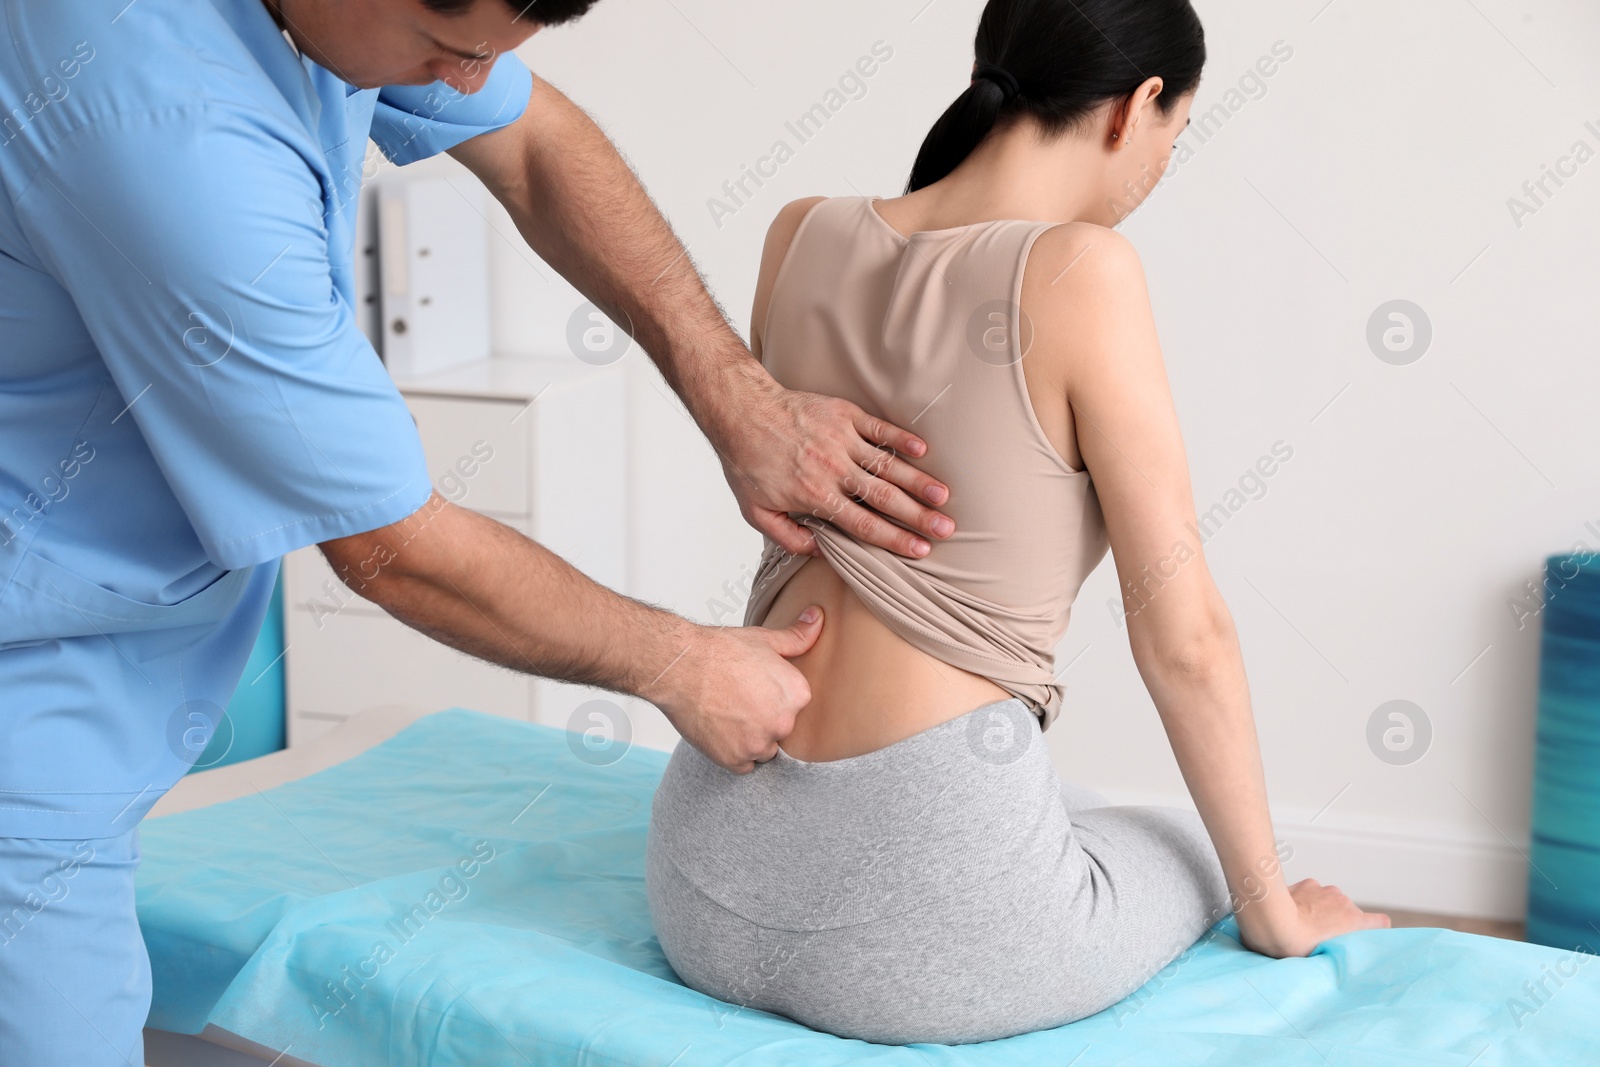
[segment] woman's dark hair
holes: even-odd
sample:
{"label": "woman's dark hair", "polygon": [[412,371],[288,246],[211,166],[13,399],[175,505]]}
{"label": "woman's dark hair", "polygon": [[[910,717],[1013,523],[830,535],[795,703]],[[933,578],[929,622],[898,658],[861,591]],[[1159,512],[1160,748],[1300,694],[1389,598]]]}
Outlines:
{"label": "woman's dark hair", "polygon": [[1046,138],[1076,129],[1101,103],[1129,95],[1149,77],[1160,76],[1165,84],[1156,102],[1164,115],[1197,85],[1206,56],[1203,29],[1189,0],[989,0],[982,14],[974,42],[978,76],[934,124],[919,151],[906,189],[908,193],[942,179],[957,167],[997,125],[1027,114],[1038,121]]}
{"label": "woman's dark hair", "polygon": [[[544,26],[554,26],[574,20],[585,13],[597,0],[489,0],[505,4],[519,16]],[[423,0],[424,6],[441,14],[456,14],[465,12],[480,0]]]}

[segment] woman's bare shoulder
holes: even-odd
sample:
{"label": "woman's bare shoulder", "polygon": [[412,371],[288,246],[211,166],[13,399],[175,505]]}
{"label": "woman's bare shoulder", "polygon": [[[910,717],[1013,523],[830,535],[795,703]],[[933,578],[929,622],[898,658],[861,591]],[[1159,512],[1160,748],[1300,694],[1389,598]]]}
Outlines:
{"label": "woman's bare shoulder", "polygon": [[1029,254],[1024,283],[1024,294],[1043,298],[1045,304],[1060,303],[1064,294],[1077,293],[1103,286],[1135,287],[1142,292],[1145,284],[1141,260],[1133,243],[1118,231],[1090,222],[1075,221],[1052,226],[1038,236]]}
{"label": "woman's bare shoulder", "polygon": [[764,267],[770,259],[774,268],[782,259],[804,219],[813,207],[827,198],[826,196],[814,196],[796,200],[787,204],[777,213],[768,229],[764,254]]}
{"label": "woman's bare shoulder", "polygon": [[1077,362],[1113,338],[1126,338],[1125,329],[1154,321],[1143,266],[1134,244],[1117,231],[1088,222],[1072,222],[1051,227],[1038,236],[1028,257],[1022,289],[1021,309],[1030,321],[1042,353],[1065,364]]}

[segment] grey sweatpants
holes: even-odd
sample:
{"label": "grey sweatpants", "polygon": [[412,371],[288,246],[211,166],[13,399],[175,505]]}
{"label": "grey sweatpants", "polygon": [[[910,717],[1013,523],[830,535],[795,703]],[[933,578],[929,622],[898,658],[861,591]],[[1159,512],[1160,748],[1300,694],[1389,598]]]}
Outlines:
{"label": "grey sweatpants", "polygon": [[1052,1027],[1101,1011],[1140,987],[1229,912],[1227,887],[1209,838],[1195,813],[1174,808],[1107,806],[1098,794],[1062,783],[1049,761],[1037,720],[1019,699],[1000,700],[868,755],[813,764],[782,753],[745,776],[726,771],[683,742],[676,747],[656,794],[647,847],[646,878],[650,909],[663,952],[684,983],[733,1007],[774,1012],[837,1035],[890,1044],[975,1042]]}

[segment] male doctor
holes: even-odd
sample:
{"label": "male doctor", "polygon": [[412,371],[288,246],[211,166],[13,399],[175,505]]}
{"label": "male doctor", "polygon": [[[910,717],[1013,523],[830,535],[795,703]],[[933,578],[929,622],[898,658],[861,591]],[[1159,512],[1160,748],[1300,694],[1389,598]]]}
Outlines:
{"label": "male doctor", "polygon": [[397,165],[449,150],[503,202],[533,250],[636,336],[717,449],[746,519],[792,552],[816,550],[788,513],[817,512],[881,547],[915,556],[951,532],[943,487],[896,456],[924,454],[923,442],[841,400],[783,390],[762,370],[720,314],[679,243],[609,142],[583,112],[507,53],[540,28],[579,17],[591,0],[0,0],[0,711],[0,1065],[140,1064],[151,977],[134,910],[135,825],[187,768],[176,740],[197,710],[215,720],[238,682],[285,552],[317,543],[352,588],[436,640],[509,667],[637,695],[661,707],[686,738],[733,771],[770,757],[810,693],[788,661],[816,640],[820,617],[786,630],[707,628],[604,589],[531,540],[433,494],[411,417],[353,317],[353,216],[368,137]]}

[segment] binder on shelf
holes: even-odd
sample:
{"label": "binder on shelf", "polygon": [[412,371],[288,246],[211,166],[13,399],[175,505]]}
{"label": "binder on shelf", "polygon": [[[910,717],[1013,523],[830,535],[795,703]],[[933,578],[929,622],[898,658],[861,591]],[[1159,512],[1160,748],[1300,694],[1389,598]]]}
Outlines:
{"label": "binder on shelf", "polygon": [[353,260],[353,274],[354,316],[359,327],[381,359],[383,350],[378,249],[377,206],[378,189],[370,183],[360,191],[356,221],[356,241]]}
{"label": "binder on shelf", "polygon": [[483,188],[475,183],[453,183],[444,178],[422,177],[383,182],[377,190],[376,219],[381,317],[381,356],[393,376],[417,377],[490,356],[491,347],[487,233]]}

